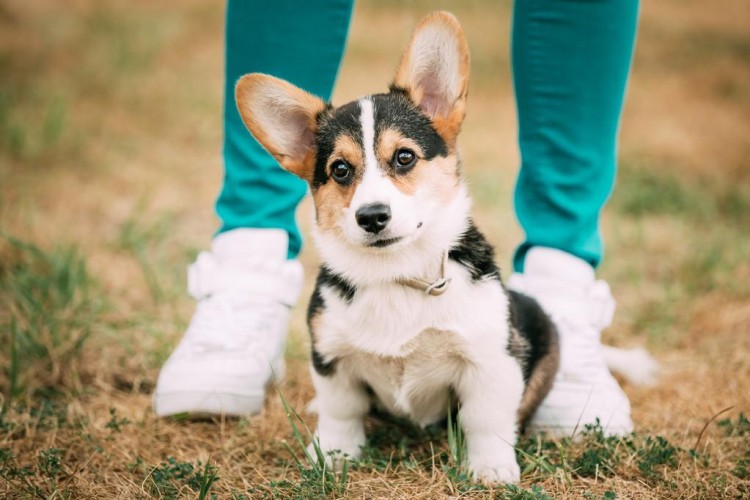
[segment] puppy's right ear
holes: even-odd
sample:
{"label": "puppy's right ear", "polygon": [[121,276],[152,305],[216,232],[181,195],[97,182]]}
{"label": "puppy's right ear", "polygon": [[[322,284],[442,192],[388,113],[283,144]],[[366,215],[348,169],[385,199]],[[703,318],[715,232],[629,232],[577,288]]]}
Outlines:
{"label": "puppy's right ear", "polygon": [[315,136],[317,116],[328,107],[324,101],[283,80],[264,74],[254,73],[243,76],[238,82],[235,89],[236,104],[242,119],[247,128],[266,150],[273,155],[283,168],[308,181],[312,179],[315,157]]}

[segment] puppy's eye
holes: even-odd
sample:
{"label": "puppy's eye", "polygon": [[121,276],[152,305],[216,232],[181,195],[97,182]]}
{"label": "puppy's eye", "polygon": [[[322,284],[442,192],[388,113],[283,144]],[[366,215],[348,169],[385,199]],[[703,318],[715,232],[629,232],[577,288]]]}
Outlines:
{"label": "puppy's eye", "polygon": [[331,175],[336,182],[343,184],[349,184],[352,174],[352,170],[349,164],[342,160],[336,160],[331,166]]}
{"label": "puppy's eye", "polygon": [[414,166],[417,160],[417,156],[412,150],[405,148],[401,148],[396,151],[393,158],[393,166],[399,173],[404,173],[410,169]]}

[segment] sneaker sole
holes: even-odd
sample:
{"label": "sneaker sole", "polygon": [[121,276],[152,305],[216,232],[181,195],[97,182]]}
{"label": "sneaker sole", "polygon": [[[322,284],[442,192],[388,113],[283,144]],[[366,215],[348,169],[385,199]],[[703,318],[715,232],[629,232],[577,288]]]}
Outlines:
{"label": "sneaker sole", "polygon": [[253,395],[224,394],[216,393],[173,393],[171,394],[156,394],[153,402],[155,414],[159,417],[164,417],[182,414],[188,414],[195,417],[223,415],[230,416],[246,416],[258,414],[262,411],[265,401],[265,392]]}
{"label": "sneaker sole", "polygon": [[[526,434],[532,435],[533,434],[544,433],[551,437],[557,438],[578,436],[586,429],[586,423],[581,423],[576,426],[554,425],[537,424],[531,423],[526,427]],[[617,425],[603,426],[602,430],[604,435],[616,437],[623,437],[633,432],[633,425],[621,424],[623,425]]]}

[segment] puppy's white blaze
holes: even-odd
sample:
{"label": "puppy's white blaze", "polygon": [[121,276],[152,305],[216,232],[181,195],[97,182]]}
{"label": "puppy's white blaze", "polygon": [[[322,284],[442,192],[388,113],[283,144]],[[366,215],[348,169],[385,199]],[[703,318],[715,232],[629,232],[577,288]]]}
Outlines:
{"label": "puppy's white blaze", "polygon": [[373,169],[377,169],[377,162],[375,154],[375,131],[374,106],[372,101],[368,98],[363,98],[359,100],[361,112],[360,120],[363,134],[363,142],[365,162],[365,170]]}
{"label": "puppy's white blaze", "polygon": [[[404,237],[412,232],[412,226],[416,227],[416,222],[411,221],[412,211],[406,196],[399,192],[384,170],[379,166],[375,151],[375,115],[374,104],[370,98],[364,98],[359,100],[361,112],[360,121],[362,129],[364,156],[364,169],[361,181],[357,187],[351,203],[351,208],[354,212],[361,207],[373,203],[382,203],[390,207],[393,215],[388,227],[389,233],[395,236]],[[363,231],[357,225],[353,216],[349,214],[344,222],[344,232],[355,240],[361,237]]]}
{"label": "puppy's white blaze", "polygon": [[371,203],[390,203],[391,183],[385,183],[384,172],[379,168],[375,152],[375,128],[374,105],[371,99],[362,97],[359,101],[361,111],[360,122],[362,128],[364,155],[364,170],[362,179],[354,196],[352,204],[355,210],[361,206]]}

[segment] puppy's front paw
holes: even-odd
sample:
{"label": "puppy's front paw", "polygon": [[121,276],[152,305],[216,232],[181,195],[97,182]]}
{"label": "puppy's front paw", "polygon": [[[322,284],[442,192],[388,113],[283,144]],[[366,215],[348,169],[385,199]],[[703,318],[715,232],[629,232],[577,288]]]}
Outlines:
{"label": "puppy's front paw", "polygon": [[322,453],[327,466],[335,470],[340,470],[345,459],[354,460],[358,459],[361,455],[361,448],[365,443],[364,436],[360,439],[348,439],[342,436],[338,437],[328,436],[324,438],[316,438],[316,441],[308,445],[307,450],[311,457],[315,460],[319,460],[318,449]]}
{"label": "puppy's front paw", "polygon": [[474,480],[480,482],[486,485],[514,483],[520,480],[520,468],[516,461],[513,452],[508,453],[496,452],[494,453],[486,453],[481,455],[470,457],[469,464],[469,469]]}
{"label": "puppy's front paw", "polygon": [[344,460],[350,457],[348,454],[342,452],[337,449],[327,450],[320,448],[314,443],[310,443],[307,448],[307,452],[315,463],[321,463],[320,457],[318,453],[318,449],[321,451],[323,460],[327,468],[331,470],[338,471],[342,469]]}

